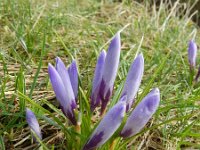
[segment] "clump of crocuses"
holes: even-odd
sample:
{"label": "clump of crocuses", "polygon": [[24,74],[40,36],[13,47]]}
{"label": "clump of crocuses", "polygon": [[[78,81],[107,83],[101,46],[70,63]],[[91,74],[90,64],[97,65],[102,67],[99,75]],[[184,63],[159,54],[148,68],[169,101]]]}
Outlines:
{"label": "clump of crocuses", "polygon": [[[85,150],[94,149],[100,146],[106,142],[114,133],[118,129],[121,124],[122,120],[126,113],[126,112],[130,111],[135,99],[136,94],[139,88],[142,78],[144,70],[144,59],[142,54],[139,54],[135,59],[132,64],[130,68],[125,82],[124,87],[121,93],[121,97],[118,102],[110,109],[94,131],[85,145],[83,149]],[[116,72],[119,64],[106,62],[106,61],[111,59],[116,55],[115,62],[119,62],[120,42],[120,36],[118,32],[111,42],[107,53],[103,50],[100,54],[96,66],[95,73],[93,81],[93,86],[91,100],[91,109],[93,112],[95,108],[100,105],[101,107],[101,114],[105,109],[105,107],[108,103],[111,97],[114,81],[116,77]],[[124,138],[128,138],[138,133],[146,124],[155,112],[159,105],[160,99],[160,93],[158,88],[155,88],[139,103],[128,118],[126,123],[119,135]],[[113,74],[113,76],[108,78],[113,82],[107,82],[107,76],[103,74]],[[107,88],[109,90],[106,94]],[[115,43],[115,46],[112,44]]]}
{"label": "clump of crocuses", "polygon": [[[158,108],[160,100],[160,93],[158,88],[153,88],[140,103],[136,106],[134,110],[131,109],[135,101],[138,90],[141,83],[144,70],[144,58],[141,52],[137,57],[136,57],[131,65],[126,79],[121,94],[118,101],[111,109],[106,111],[106,107],[111,100],[112,95],[114,87],[114,82],[116,78],[119,64],[121,46],[120,31],[112,39],[107,52],[103,49],[98,58],[94,75],[92,90],[90,98],[90,112],[99,111],[95,108],[100,107],[100,114],[102,118],[100,122],[88,138],[86,142],[83,146],[83,150],[91,150],[99,147],[111,138],[114,133],[118,130],[121,125],[124,118],[127,112],[130,112],[130,115],[127,120],[125,124],[119,132],[118,136],[124,139],[133,136],[139,132],[146,124]],[[55,67],[49,64],[48,69],[50,80],[57,99],[60,105],[61,110],[73,125],[77,125],[77,119],[75,115],[75,109],[77,109],[78,99],[78,69],[75,59],[70,66],[66,68],[63,61],[57,56]]]}

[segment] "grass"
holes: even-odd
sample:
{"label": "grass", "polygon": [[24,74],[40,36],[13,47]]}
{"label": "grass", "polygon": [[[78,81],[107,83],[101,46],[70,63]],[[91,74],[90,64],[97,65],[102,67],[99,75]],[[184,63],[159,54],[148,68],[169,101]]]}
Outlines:
{"label": "grass", "polygon": [[[161,3],[159,7],[145,3],[139,3],[130,1],[116,2],[93,1],[91,0],[71,1],[35,0],[31,1],[25,0],[2,0],[0,4],[0,91],[0,149],[30,149],[37,148],[37,144],[32,143],[29,129],[25,120],[24,108],[29,106],[35,113],[41,126],[44,138],[42,142],[43,148],[47,147],[50,149],[80,149],[87,139],[93,128],[90,120],[91,114],[87,111],[89,107],[89,99],[95,64],[98,55],[103,48],[107,49],[109,41],[117,31],[122,30],[121,34],[122,46],[120,61],[120,65],[117,78],[115,82],[115,88],[113,98],[109,108],[117,101],[130,65],[137,53],[142,52],[145,59],[145,70],[143,79],[137,97],[137,102],[141,100],[153,87],[158,87],[161,92],[161,103],[157,112],[145,128],[137,135],[130,139],[123,141],[117,138],[115,146],[116,149],[158,149],[162,150],[167,149],[200,149],[200,122],[199,117],[200,113],[199,92],[200,94],[199,82],[195,85],[191,84],[190,79],[189,66],[187,58],[187,46],[189,40],[195,39],[196,43],[200,43],[200,30],[191,20],[190,10],[192,6],[178,3],[169,8],[170,3]],[[49,61],[54,64],[55,56],[61,57],[68,65],[74,57],[78,60],[80,84],[79,85],[79,103],[82,116],[81,134],[74,132],[73,127],[68,127],[65,116],[60,111],[50,84],[47,73],[47,65]],[[103,145],[102,149],[108,149],[112,139]],[[77,138],[81,139],[80,144],[76,144]],[[200,64],[200,55],[197,60],[197,64]]]}

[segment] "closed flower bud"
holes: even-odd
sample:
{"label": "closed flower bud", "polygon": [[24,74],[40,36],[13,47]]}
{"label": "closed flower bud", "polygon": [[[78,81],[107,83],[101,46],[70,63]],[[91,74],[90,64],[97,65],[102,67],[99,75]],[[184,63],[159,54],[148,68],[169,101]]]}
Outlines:
{"label": "closed flower bud", "polygon": [[65,67],[63,62],[58,58],[56,60],[56,69],[50,64],[49,63],[48,70],[48,71],[50,79],[53,89],[60,104],[60,106],[63,112],[71,122],[75,125],[76,123],[76,121],[74,113],[74,109],[76,108],[76,104],[70,80],[67,70]]}
{"label": "closed flower bud", "polygon": [[193,69],[194,68],[196,64],[197,50],[197,46],[195,42],[191,40],[189,43],[188,52],[188,61],[189,59],[190,68]]}
{"label": "closed flower bud", "polygon": [[102,105],[101,108],[101,113],[103,113],[112,94],[114,83],[117,73],[118,69],[120,54],[121,44],[120,37],[120,33],[118,32],[112,40],[109,47],[106,57],[103,69],[102,78],[101,82],[100,83],[99,93],[101,98]]}
{"label": "closed flower bud", "polygon": [[[42,140],[42,136],[40,126],[39,128],[39,124],[34,114],[30,109],[26,108],[26,120],[28,124],[31,129],[31,131],[35,133],[38,137],[38,138]],[[34,138],[35,140],[37,139],[35,138]]]}
{"label": "closed flower bud", "polygon": [[91,109],[92,111],[100,104],[101,98],[100,100],[99,90],[100,82],[102,79],[103,68],[106,56],[106,52],[103,50],[100,54],[98,59],[97,62],[94,76],[92,89],[91,100]]}
{"label": "closed flower bud", "polygon": [[[105,143],[114,133],[119,127],[121,124],[123,118],[125,114],[126,106],[126,100],[122,100],[124,101],[119,101],[116,105],[112,107],[104,117],[92,134],[88,141],[85,145],[83,149],[84,150],[91,150],[97,148]],[[126,96],[122,98],[126,98]]]}
{"label": "closed flower bud", "polygon": [[144,59],[142,54],[141,54],[139,55],[138,55],[132,64],[129,70],[124,87],[121,95],[124,96],[122,95],[127,95],[127,104],[126,109],[127,111],[131,108],[132,104],[134,101],[135,97],[140,85],[142,78],[144,70]]}
{"label": "closed flower bud", "polygon": [[122,130],[120,135],[124,138],[127,138],[132,136],[140,132],[141,130],[146,124],[155,112],[157,109],[159,105],[160,99],[160,93],[158,88],[155,88],[138,104],[131,114],[127,120],[126,124],[125,125]]}

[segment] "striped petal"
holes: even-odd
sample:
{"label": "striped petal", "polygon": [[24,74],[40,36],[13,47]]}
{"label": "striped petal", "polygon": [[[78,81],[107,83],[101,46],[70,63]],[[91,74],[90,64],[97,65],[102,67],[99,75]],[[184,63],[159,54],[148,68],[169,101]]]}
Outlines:
{"label": "striped petal", "polygon": [[125,95],[127,95],[127,105],[126,110],[128,111],[131,107],[135,97],[140,85],[142,78],[144,70],[144,59],[142,54],[141,54],[139,55],[138,55],[132,64],[129,70],[124,87],[122,92],[122,96]]}
{"label": "striped petal", "polygon": [[30,109],[26,108],[26,120],[28,124],[32,131],[33,132],[42,140],[42,136],[40,126],[39,128],[39,124],[35,116],[35,115]]}
{"label": "striped petal", "polygon": [[91,109],[92,111],[100,104],[99,89],[100,82],[102,79],[103,68],[106,56],[106,52],[103,50],[100,54],[98,59],[97,62],[94,76],[93,83],[91,98]]}
{"label": "striped petal", "polygon": [[104,144],[115,132],[119,127],[121,124],[123,118],[125,114],[126,106],[126,102],[124,101],[119,101],[115,106],[111,108],[99,124],[95,130],[92,134],[88,141],[84,147],[83,150],[91,150],[96,148]]}
{"label": "striped petal", "polygon": [[140,132],[140,131],[146,124],[155,112],[157,109],[159,105],[160,99],[160,93],[158,88],[155,88],[138,104],[131,114],[127,120],[127,121],[124,127],[121,132],[121,136],[124,138],[127,138],[133,136],[138,133]]}

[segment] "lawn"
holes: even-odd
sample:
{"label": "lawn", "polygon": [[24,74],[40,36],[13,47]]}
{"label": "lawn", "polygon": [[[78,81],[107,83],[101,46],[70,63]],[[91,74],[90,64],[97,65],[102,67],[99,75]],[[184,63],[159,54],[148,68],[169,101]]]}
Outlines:
{"label": "lawn", "polygon": [[[131,138],[123,140],[120,137],[115,140],[113,149],[149,149],[164,150],[187,149],[200,149],[200,83],[191,81],[196,76],[191,73],[188,61],[188,44],[190,40],[194,40],[199,46],[200,40],[200,31],[198,26],[190,20],[194,14],[190,13],[192,6],[188,4],[175,2],[170,8],[170,3],[161,3],[158,7],[147,2],[143,3],[126,0],[119,2],[94,0],[31,0],[1,0],[0,5],[0,149],[5,150],[21,150],[38,149],[38,143],[33,142],[30,130],[25,118],[25,107],[30,108],[35,114],[39,122],[43,135],[43,139],[40,143],[40,148],[47,149],[81,149],[100,120],[98,110],[93,114],[88,111],[95,66],[98,56],[102,49],[107,50],[112,37],[119,31],[121,31],[121,49],[120,62],[117,77],[114,84],[114,91],[111,102],[108,106],[107,110],[117,102],[130,66],[137,54],[143,53],[145,63],[144,68],[144,75],[138,92],[136,98],[136,104],[140,102],[151,89],[157,87],[160,89],[161,99],[159,108],[145,127],[141,132]],[[58,55],[68,66],[74,58],[77,61],[79,73],[79,88],[78,95],[79,115],[81,115],[81,131],[77,133],[60,110],[48,76],[48,63],[55,65],[55,59]],[[111,149],[110,145],[113,145],[113,137],[98,149]],[[200,54],[198,51],[197,61],[197,65],[194,71],[195,75],[198,70],[198,65],[200,65]]]}

